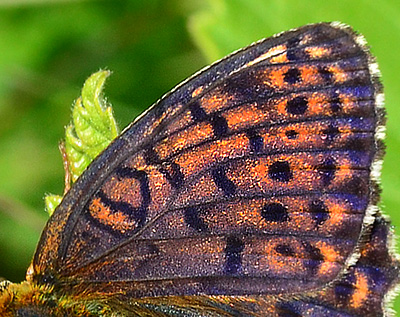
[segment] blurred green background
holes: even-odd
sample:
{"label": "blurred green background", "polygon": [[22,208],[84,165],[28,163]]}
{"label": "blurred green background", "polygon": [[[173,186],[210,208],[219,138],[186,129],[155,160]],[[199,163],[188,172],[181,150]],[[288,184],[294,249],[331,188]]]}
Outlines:
{"label": "blurred green background", "polygon": [[379,62],[385,88],[388,117],[387,132],[387,151],[383,173],[383,206],[400,233],[400,213],[396,210],[400,203],[400,173],[398,169],[400,161],[400,94],[398,77],[400,73],[400,2],[396,0],[327,1],[263,0],[190,0],[186,1],[144,0],[120,1],[0,0],[0,275],[12,281],[19,281],[23,279],[47,216],[44,210],[43,198],[45,193],[61,194],[64,186],[64,173],[57,145],[63,137],[65,125],[69,123],[72,102],[79,96],[84,80],[92,73],[102,68],[112,70],[113,74],[107,82],[105,94],[114,107],[116,117],[121,128],[125,126],[163,94],[200,68],[236,49],[273,34],[309,23],[325,21],[340,21],[350,25],[365,36]]}

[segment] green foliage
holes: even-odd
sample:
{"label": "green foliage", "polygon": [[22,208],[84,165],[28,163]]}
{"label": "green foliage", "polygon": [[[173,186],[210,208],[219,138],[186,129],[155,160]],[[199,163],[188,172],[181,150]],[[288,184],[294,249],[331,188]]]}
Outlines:
{"label": "green foliage", "polygon": [[63,196],[59,195],[51,194],[47,194],[44,199],[45,209],[47,213],[51,216],[58,205],[61,203]]}
{"label": "green foliage", "polygon": [[[98,71],[90,76],[86,81],[83,87],[81,95],[76,101],[73,107],[72,113],[73,123],[66,127],[66,134],[64,147],[66,156],[64,159],[67,168],[66,172],[70,179],[71,183],[74,183],[92,161],[97,156],[103,151],[118,134],[118,129],[112,111],[112,107],[108,105],[102,95],[103,88],[106,78],[110,75],[110,71]],[[61,201],[62,197],[58,195],[47,195],[45,198],[46,209],[50,216]]]}
{"label": "green foliage", "polygon": [[[33,5],[26,6],[22,4],[0,9],[0,45],[2,49],[0,56],[0,117],[2,121],[0,128],[0,251],[0,275],[13,280],[22,280],[41,230],[31,224],[46,220],[42,197],[45,192],[62,193],[64,184],[62,162],[57,147],[58,142],[63,139],[63,126],[70,121],[69,105],[78,95],[84,79],[100,67],[112,70],[114,74],[107,85],[107,97],[112,101],[120,126],[125,126],[163,94],[202,66],[254,41],[300,25],[323,21],[339,21],[352,25],[354,29],[364,34],[378,60],[383,76],[388,114],[387,151],[383,172],[383,205],[400,233],[400,214],[396,212],[400,203],[400,174],[398,167],[400,148],[400,107],[400,93],[397,88],[400,65],[397,54],[400,49],[400,3],[395,0],[375,1],[371,0],[351,1],[240,0],[174,1],[153,0],[145,1],[90,1]],[[71,142],[71,148],[82,154],[81,142]],[[96,154],[83,151],[84,165]]]}
{"label": "green foliage", "polygon": [[82,95],[75,103],[72,115],[73,119],[73,123],[66,128],[66,135],[65,146],[67,157],[69,162],[68,166],[72,181],[73,183],[77,179],[91,162],[102,150],[106,148],[109,144],[118,134],[118,129],[113,115],[111,106],[107,106],[106,102],[101,95],[105,80],[111,73],[107,71],[99,71],[90,76],[86,81],[82,90]]}

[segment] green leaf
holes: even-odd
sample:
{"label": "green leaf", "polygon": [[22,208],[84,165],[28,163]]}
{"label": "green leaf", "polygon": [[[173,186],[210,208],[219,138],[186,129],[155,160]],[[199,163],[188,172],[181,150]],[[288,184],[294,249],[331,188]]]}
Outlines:
{"label": "green leaf", "polygon": [[[100,71],[91,75],[84,84],[81,95],[76,101],[72,113],[73,123],[66,127],[65,151],[64,162],[67,168],[66,172],[68,177],[73,183],[83,172],[86,168],[110,143],[118,134],[118,130],[116,122],[113,115],[112,108],[102,96],[103,87],[106,79],[111,73],[108,71]],[[51,215],[62,200],[62,196],[56,195],[47,195],[45,198],[46,211]]]}
{"label": "green leaf", "polygon": [[112,108],[105,100],[102,96],[103,86],[106,78],[110,75],[110,71],[100,71],[90,76],[86,81],[82,90],[82,95],[75,103],[73,110],[73,125],[69,125],[66,129],[66,134],[65,147],[68,160],[69,171],[73,182],[78,178],[95,157],[103,151],[118,134],[118,128],[112,112]]}

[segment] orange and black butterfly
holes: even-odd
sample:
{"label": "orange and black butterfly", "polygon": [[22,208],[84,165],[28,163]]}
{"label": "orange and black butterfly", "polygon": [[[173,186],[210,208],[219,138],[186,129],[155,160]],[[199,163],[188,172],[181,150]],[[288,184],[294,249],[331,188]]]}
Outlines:
{"label": "orange and black butterfly", "polygon": [[384,119],[383,96],[377,66],[367,49],[364,39],[345,25],[321,23],[302,27],[259,42],[230,55],[197,74],[161,99],[143,116],[126,129],[87,169],[65,196],[44,229],[25,282],[18,284],[2,282],[0,299],[0,316],[316,316],[386,316],[389,296],[399,281],[399,263],[389,247],[391,236],[389,224],[377,207],[379,199],[379,171],[383,154]]}

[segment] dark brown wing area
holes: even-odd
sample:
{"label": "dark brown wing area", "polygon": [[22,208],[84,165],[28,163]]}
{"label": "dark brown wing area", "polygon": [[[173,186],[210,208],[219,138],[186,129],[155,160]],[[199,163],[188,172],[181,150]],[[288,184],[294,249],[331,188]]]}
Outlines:
{"label": "dark brown wing area", "polygon": [[288,294],[322,287],[338,278],[350,264],[355,263],[364,231],[373,220],[377,198],[375,193],[380,144],[379,136],[383,115],[380,86],[370,56],[360,38],[347,27],[317,23],[260,42],[224,59],[182,85],[155,105],[145,116],[131,126],[98,157],[73,187],[49,222],[40,242],[34,261],[34,278],[38,281],[53,280],[66,286],[77,283],[102,290],[106,294],[121,292],[132,298],[169,295],[223,295]]}
{"label": "dark brown wing area", "polygon": [[391,248],[392,234],[389,223],[378,215],[365,238],[365,242],[360,250],[361,255],[357,263],[349,267],[346,273],[338,280],[319,291],[303,292],[294,296],[276,296],[272,295],[248,296],[180,296],[132,299],[123,295],[109,302],[110,307],[133,316],[266,316],[275,317],[298,316],[318,316],[340,317],[361,316],[366,317],[389,316],[390,307],[389,302],[399,278],[399,261],[393,258]]}

